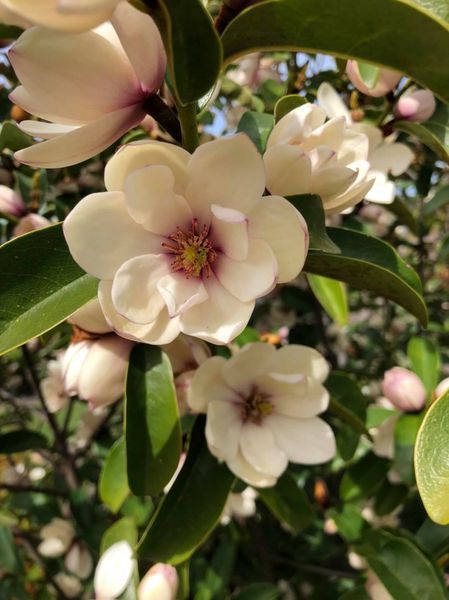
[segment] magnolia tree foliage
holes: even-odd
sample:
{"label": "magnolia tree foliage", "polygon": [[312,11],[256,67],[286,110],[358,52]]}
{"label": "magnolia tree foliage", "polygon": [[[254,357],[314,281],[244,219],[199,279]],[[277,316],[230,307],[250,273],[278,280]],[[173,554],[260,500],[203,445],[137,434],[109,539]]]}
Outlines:
{"label": "magnolia tree foliage", "polygon": [[0,154],[0,598],[161,600],[448,599],[449,497],[449,220],[449,66],[449,10],[440,0],[133,0],[0,0],[2,63]]}

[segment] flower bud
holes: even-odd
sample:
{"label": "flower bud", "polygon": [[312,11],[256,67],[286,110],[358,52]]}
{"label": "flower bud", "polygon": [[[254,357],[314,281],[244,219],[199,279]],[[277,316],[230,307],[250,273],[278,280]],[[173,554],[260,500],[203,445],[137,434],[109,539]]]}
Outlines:
{"label": "flower bud", "polygon": [[176,569],[168,564],[159,563],[151,567],[142,580],[138,588],[138,600],[175,600],[178,588],[178,577]]}
{"label": "flower bud", "polygon": [[405,412],[422,410],[425,404],[426,398],[426,391],[420,378],[414,373],[406,369],[399,367],[395,367],[384,373],[382,384],[382,389],[383,393],[397,409]]}
{"label": "flower bud", "polygon": [[396,105],[394,111],[396,118],[412,121],[420,122],[428,120],[432,115],[436,108],[436,103],[434,95],[428,90],[418,90],[401,96]]}
{"label": "flower bud", "polygon": [[118,597],[124,592],[127,587],[132,575],[135,563],[131,546],[125,540],[114,544],[107,549],[101,557],[96,569],[94,579],[94,587],[96,600],[111,600]]}
{"label": "flower bud", "polygon": [[351,60],[347,60],[346,72],[351,82],[357,90],[369,96],[376,97],[384,96],[395,88],[403,75],[397,71],[381,68],[375,85],[371,88],[366,85],[361,76],[357,61]]}
{"label": "flower bud", "polygon": [[25,206],[20,196],[12,189],[4,185],[0,185],[0,212],[7,214],[5,215],[22,216],[26,211]]}
{"label": "flower bud", "polygon": [[16,227],[14,228],[13,235],[15,237],[49,226],[51,224],[49,220],[42,216],[34,213],[30,213],[21,219]]}
{"label": "flower bud", "polygon": [[435,391],[435,397],[437,398],[439,397],[448,391],[449,391],[449,377],[444,379],[438,384],[438,385]]}
{"label": "flower bud", "polygon": [[67,320],[68,322],[88,332],[98,334],[110,333],[112,329],[106,321],[97,296],[95,298],[88,302],[74,313]]}
{"label": "flower bud", "polygon": [[51,558],[62,556],[68,550],[72,543],[75,533],[73,526],[70,522],[60,518],[54,518],[51,522],[42,528],[40,534],[42,541],[38,547],[38,552],[43,556]]}

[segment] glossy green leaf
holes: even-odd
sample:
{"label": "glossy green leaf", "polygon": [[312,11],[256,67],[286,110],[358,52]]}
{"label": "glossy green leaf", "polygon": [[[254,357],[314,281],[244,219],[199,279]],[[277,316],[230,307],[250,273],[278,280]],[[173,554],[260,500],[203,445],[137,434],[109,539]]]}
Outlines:
{"label": "glossy green leaf", "polygon": [[276,123],[284,116],[296,108],[306,103],[307,99],[297,94],[290,94],[279,99],[276,104],[274,108],[274,117]]}
{"label": "glossy green leaf", "polygon": [[424,216],[430,216],[434,214],[438,210],[445,207],[449,202],[449,185],[438,189],[432,198],[424,204],[423,211]]}
{"label": "glossy green leaf", "polygon": [[428,393],[432,394],[438,384],[440,377],[440,362],[441,364],[440,354],[434,342],[430,339],[422,337],[414,337],[410,339],[407,348],[407,355],[411,369],[418,375],[423,382]]}
{"label": "glossy green leaf", "polygon": [[361,78],[364,83],[369,89],[373,89],[376,85],[378,81],[380,73],[379,67],[359,61],[357,64],[359,73]]}
{"label": "glossy green leaf", "polygon": [[410,121],[398,121],[393,124],[395,129],[416,137],[425,145],[444,161],[449,163],[449,107],[439,102],[436,110],[429,120],[423,123],[418,123]]}
{"label": "glossy green leaf", "polygon": [[338,528],[338,532],[343,538],[349,542],[359,540],[366,526],[366,524],[361,514],[360,507],[354,504],[346,503],[340,512],[334,509],[328,511],[327,516],[334,520]]}
{"label": "glossy green leaf", "polygon": [[260,49],[268,50],[279,49],[321,52],[372,63],[376,65],[393,68],[406,74],[444,99],[449,100],[449,74],[441,57],[449,55],[449,25],[434,13],[420,7],[407,0],[375,0],[361,3],[357,0],[270,0],[246,9],[228,26],[223,35],[224,62],[234,62],[238,56]]}
{"label": "glossy green leaf", "polygon": [[0,135],[0,153],[6,148],[14,152],[30,146],[34,143],[33,138],[22,131],[15,122],[5,121],[1,128]]}
{"label": "glossy green leaf", "polygon": [[307,277],[309,284],[315,296],[323,308],[330,317],[341,326],[347,325],[349,315],[347,293],[346,287],[342,282],[318,275],[308,274]]}
{"label": "glossy green leaf", "polygon": [[368,453],[346,471],[343,476],[340,486],[340,495],[341,499],[347,502],[370,496],[381,484],[386,476],[391,464],[389,460],[375,456],[373,453]]}
{"label": "glossy green leaf", "polygon": [[372,600],[368,594],[366,590],[365,586],[358,586],[348,591],[341,595],[338,600]]}
{"label": "glossy green leaf", "polygon": [[449,524],[449,462],[448,458],[449,446],[449,392],[446,392],[431,405],[424,419],[417,436],[415,447],[414,461],[416,478],[418,489],[427,512],[430,518],[437,523],[444,525]]}
{"label": "glossy green leaf", "polygon": [[106,458],[100,475],[99,486],[99,495],[102,502],[114,513],[118,512],[130,492],[128,484],[126,465],[126,454],[125,439],[122,437],[112,446]]}
{"label": "glossy green leaf", "polygon": [[426,518],[417,532],[415,538],[417,542],[423,549],[437,558],[449,551],[449,525],[444,526],[436,523],[430,519]]}
{"label": "glossy green leaf", "polygon": [[102,538],[100,548],[100,554],[103,554],[109,547],[118,542],[123,541],[127,541],[133,548],[137,543],[138,533],[134,520],[128,517],[124,517],[117,521],[105,531]]}
{"label": "glossy green leaf", "polygon": [[416,437],[423,418],[423,414],[402,414],[396,422],[394,436],[395,445],[394,454],[394,468],[400,475],[402,480],[409,485],[414,485],[415,481],[413,462],[413,454]]}
{"label": "glossy green leaf", "polygon": [[355,548],[358,553],[362,555],[390,593],[395,599],[420,600],[442,600],[448,598],[447,592],[441,572],[435,563],[428,558],[413,541],[396,533],[392,533],[381,529],[368,531],[364,536],[363,543]]}
{"label": "glossy green leaf", "polygon": [[178,465],[181,451],[181,432],[176,394],[171,364],[167,356],[157,347],[142,344],[133,348],[130,357],[126,386],[125,409],[126,414],[125,425],[128,483],[130,488],[135,495],[155,495],[161,492],[174,473]]}
{"label": "glossy green leaf", "polygon": [[290,473],[286,472],[278,480],[274,487],[261,489],[259,491],[259,496],[262,500],[281,523],[285,523],[297,534],[312,523],[316,515],[314,510],[307,497],[306,493],[298,485]]}
{"label": "glossy green leaf", "polygon": [[377,238],[351,230],[340,228],[328,228],[327,232],[331,240],[340,250],[340,254],[324,251],[310,250],[304,268],[306,272],[330,277],[345,282],[358,289],[366,290],[389,299],[400,305],[418,318],[424,326],[427,322],[427,309],[422,294],[422,287],[417,273],[403,261],[393,247]]}
{"label": "glossy green leaf", "polygon": [[62,232],[61,223],[25,235],[6,243],[0,247],[0,354],[4,353],[47,331],[65,319],[96,295],[97,287],[97,280],[83,272],[71,257]]}
{"label": "glossy green leaf", "polygon": [[261,154],[265,151],[267,140],[270,133],[274,125],[274,117],[270,114],[248,111],[243,114],[243,115],[239,122],[237,129],[238,132],[242,132],[247,134],[253,142]]}
{"label": "glossy green leaf", "polygon": [[141,556],[156,561],[178,564],[184,561],[201,545],[218,522],[235,478],[224,464],[220,464],[209,452],[204,435],[205,418],[198,417],[192,433],[188,454],[182,469],[170,490],[162,502],[140,541],[138,551]]}
{"label": "glossy green leaf", "polygon": [[235,595],[232,596],[232,600],[278,600],[280,593],[277,587],[271,584],[267,583],[255,583],[245,588]]}
{"label": "glossy green leaf", "polygon": [[0,435],[0,454],[10,454],[32,450],[47,448],[48,446],[47,438],[40,433],[24,429],[10,431]]}
{"label": "glossy green leaf", "polygon": [[340,251],[337,245],[332,241],[328,235],[325,223],[325,215],[320,197],[316,195],[311,195],[306,194],[302,195],[287,196],[287,198],[303,216],[307,223],[309,235],[309,248],[316,250],[325,251],[329,253],[339,253]]}
{"label": "glossy green leaf", "polygon": [[375,513],[379,516],[386,516],[393,512],[398,506],[404,502],[408,493],[408,486],[403,484],[391,484],[386,478],[377,492],[374,501],[374,507]]}
{"label": "glossy green leaf", "polygon": [[18,564],[16,554],[14,548],[14,542],[10,530],[5,527],[0,526],[0,562],[3,573],[15,573],[18,569]]}

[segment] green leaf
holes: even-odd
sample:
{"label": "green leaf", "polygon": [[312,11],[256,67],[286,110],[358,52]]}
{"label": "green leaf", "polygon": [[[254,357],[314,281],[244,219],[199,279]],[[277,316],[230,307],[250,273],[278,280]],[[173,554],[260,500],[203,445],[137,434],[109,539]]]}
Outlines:
{"label": "green leaf", "polygon": [[6,121],[2,126],[0,134],[0,153],[6,148],[14,152],[30,146],[34,143],[33,138],[28,135],[18,128],[16,124],[12,122]]}
{"label": "green leaf", "polygon": [[449,185],[447,185],[437,190],[437,191],[431,199],[424,204],[423,211],[424,216],[428,217],[434,214],[438,210],[446,206],[449,202]]}
{"label": "green leaf", "polygon": [[449,524],[449,463],[448,459],[449,439],[449,392],[446,392],[431,405],[424,419],[417,436],[415,447],[414,459],[416,479],[419,492],[429,517],[438,524],[445,525]]}
{"label": "green leaf", "polygon": [[386,479],[378,490],[375,498],[374,505],[375,513],[379,516],[383,516],[388,515],[394,511],[398,506],[404,502],[408,493],[408,486],[401,484],[392,484],[387,480]]}
{"label": "green leaf", "polygon": [[442,600],[448,598],[441,571],[410,539],[384,530],[380,529],[367,532],[363,539],[363,544],[355,547],[356,551],[366,559],[370,567],[376,574],[390,593],[395,599],[420,600]]}
{"label": "green leaf", "polygon": [[416,438],[419,428],[423,418],[423,414],[402,414],[396,422],[394,437],[395,437],[394,464],[394,468],[400,475],[402,480],[410,486],[414,484],[415,480],[413,464],[413,451]]}
{"label": "green leaf", "polygon": [[201,98],[208,93],[217,80],[221,67],[221,44],[211,19],[201,0],[155,0],[156,7],[151,13],[160,28],[166,50],[172,83],[176,94],[181,104],[189,104]]}
{"label": "green leaf", "polygon": [[339,597],[339,600],[373,600],[368,594],[366,590],[365,586],[358,586],[348,591],[343,594],[343,595]]}
{"label": "green leaf", "polygon": [[137,543],[138,534],[135,522],[132,518],[124,517],[116,522],[105,531],[102,538],[100,548],[100,554],[103,554],[109,547],[118,542],[123,541],[127,541],[133,548]]}
{"label": "green leaf", "polygon": [[100,475],[99,486],[99,495],[102,502],[114,513],[118,512],[130,492],[128,484],[126,465],[126,450],[124,437],[122,437],[112,446],[106,458]]}
{"label": "green leaf", "polygon": [[304,270],[309,273],[327,276],[347,283],[355,288],[369,291],[389,299],[400,305],[420,320],[424,326],[427,322],[427,309],[422,294],[422,287],[417,273],[403,261],[392,246],[376,238],[351,230],[340,228],[328,228],[327,232],[332,242],[340,248],[340,254],[312,249],[309,251]]}
{"label": "green leaf", "polygon": [[380,68],[370,64],[361,62],[357,62],[358,70],[361,78],[363,82],[369,89],[373,89],[376,85],[378,81],[380,73]]}
{"label": "green leaf", "polygon": [[14,544],[11,532],[5,527],[0,526],[0,562],[3,573],[16,573],[18,569],[17,559],[14,548]]}
{"label": "green leaf", "polygon": [[424,550],[438,558],[449,551],[449,526],[440,525],[435,523],[428,518],[426,518],[420,528],[416,533],[415,538],[417,542]]}
{"label": "green leaf", "polygon": [[297,94],[292,94],[283,97],[276,102],[274,109],[274,117],[276,123],[287,114],[307,102],[306,98],[302,97]]}
{"label": "green leaf", "polygon": [[266,583],[255,583],[245,588],[237,594],[232,596],[232,600],[279,600],[279,591],[276,586]]}
{"label": "green leaf", "polygon": [[359,540],[366,526],[366,523],[361,515],[360,508],[361,507],[348,503],[343,506],[341,513],[334,509],[328,511],[327,516],[334,520],[338,528],[338,532],[346,541],[351,542]]}
{"label": "green leaf", "polygon": [[128,484],[134,495],[155,495],[161,492],[174,473],[178,465],[181,451],[181,432],[176,394],[170,360],[158,347],[141,344],[133,348],[130,357],[126,386],[125,409],[126,414],[125,425]]}
{"label": "green leaf", "polygon": [[285,523],[292,529],[294,533],[298,533],[304,529],[312,523],[316,517],[315,512],[307,497],[306,493],[300,488],[290,473],[285,472],[278,480],[275,486],[270,488],[264,488],[259,490],[259,496],[261,499],[281,523]]}
{"label": "green leaf", "polygon": [[352,58],[401,71],[426,88],[430,89],[443,99],[449,100],[449,77],[440,57],[449,55],[449,25],[436,15],[405,0],[378,0],[361,3],[357,0],[270,0],[256,5],[244,11],[229,24],[222,37],[225,63],[234,62],[239,56],[261,49],[268,50],[279,49],[326,53],[346,58]]}
{"label": "green leaf", "polygon": [[425,145],[444,161],[449,163],[449,107],[441,103],[439,103],[433,115],[425,123],[418,123],[410,121],[398,121],[393,124],[394,129],[401,131],[416,137]]}
{"label": "green leaf", "polygon": [[11,431],[0,435],[0,454],[10,454],[32,450],[47,448],[48,446],[47,438],[40,433],[24,429]]}
{"label": "green leaf", "polygon": [[341,326],[347,325],[348,320],[348,303],[346,287],[343,283],[323,276],[308,274],[307,277],[309,284],[315,296],[328,315]]}
{"label": "green leaf", "polygon": [[385,208],[396,216],[400,222],[406,225],[415,235],[419,235],[419,226],[418,222],[407,204],[402,200],[396,197],[391,204],[384,205]]}
{"label": "green leaf", "polygon": [[193,430],[187,457],[182,469],[169,492],[160,504],[157,511],[140,541],[138,550],[140,555],[151,560],[178,564],[184,561],[201,545],[218,522],[235,478],[224,464],[220,464],[209,452],[204,435],[205,417],[198,417]]}
{"label": "green leaf", "polygon": [[438,383],[440,375],[440,362],[441,364],[440,354],[434,342],[428,338],[420,337],[414,337],[410,339],[407,348],[407,355],[411,369],[418,375],[424,384],[428,394],[432,394]]}
{"label": "green leaf", "polygon": [[84,273],[71,257],[62,232],[61,223],[25,235],[6,243],[0,247],[0,279],[2,283],[0,290],[0,354],[7,352],[54,327],[95,296],[98,283],[96,279]]}
{"label": "green leaf", "polygon": [[375,456],[373,453],[368,453],[356,463],[347,469],[343,476],[340,485],[340,496],[343,501],[347,502],[371,496],[374,491],[379,487],[386,476],[391,464],[389,460]]}
{"label": "green leaf", "polygon": [[320,197],[316,195],[311,195],[306,194],[302,195],[297,195],[286,197],[303,216],[307,223],[309,234],[309,248],[316,250],[325,251],[329,253],[339,253],[340,251],[337,245],[329,237],[326,229],[325,220],[325,215]]}
{"label": "green leaf", "polygon": [[248,111],[243,114],[240,120],[237,129],[238,132],[246,133],[255,145],[260,153],[263,154],[265,150],[268,137],[274,125],[274,117],[270,114]]}

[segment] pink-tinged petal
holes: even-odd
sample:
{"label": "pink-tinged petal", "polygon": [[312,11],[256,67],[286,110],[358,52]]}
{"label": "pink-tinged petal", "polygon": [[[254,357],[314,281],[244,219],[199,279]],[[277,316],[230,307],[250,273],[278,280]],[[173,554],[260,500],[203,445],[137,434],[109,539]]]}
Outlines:
{"label": "pink-tinged petal", "polygon": [[225,254],[228,258],[236,260],[244,260],[248,254],[248,246],[249,242],[248,235],[248,222],[246,216],[241,212],[231,209],[227,209],[221,206],[212,204],[211,208],[213,216],[211,226],[211,231],[213,238],[215,247]]}
{"label": "pink-tinged petal", "polygon": [[123,193],[117,192],[107,192],[89,195],[76,205],[64,222],[64,234],[72,256],[84,270],[92,275],[101,279],[112,279],[120,266],[131,258],[145,254],[154,254],[160,252],[160,238],[151,234],[135,223],[130,217],[126,209]]}
{"label": "pink-tinged petal", "polygon": [[57,114],[48,111],[48,107],[45,102],[45,99],[38,99],[30,94],[23,86],[19,85],[8,96],[10,101],[24,109],[25,111],[48,121],[52,121],[73,126],[79,126],[85,123],[78,118],[71,118]]}
{"label": "pink-tinged petal", "polygon": [[302,216],[291,203],[284,198],[277,196],[263,197],[249,216],[249,237],[262,239],[269,244],[277,261],[278,275],[278,282],[282,283],[290,281],[296,277],[302,269],[308,252],[309,238],[307,224]]}
{"label": "pink-tinged petal", "polygon": [[76,395],[78,392],[78,385],[80,374],[86,358],[94,341],[90,340],[84,340],[79,342],[69,344],[62,358],[62,374],[64,381],[64,388],[67,394],[72,395]]}
{"label": "pink-tinged petal", "polygon": [[415,158],[415,155],[407,145],[400,143],[384,143],[378,147],[370,154],[369,159],[372,170],[390,173],[395,176],[399,176],[407,170]]}
{"label": "pink-tinged petal", "polygon": [[269,370],[276,353],[274,346],[263,343],[246,344],[241,350],[227,361],[223,366],[222,371],[222,375],[227,384],[235,390],[242,396],[248,395],[254,387],[254,381]]}
{"label": "pink-tinged petal", "polygon": [[41,121],[26,120],[19,123],[18,126],[24,132],[36,138],[47,139],[51,139],[71,132],[77,129],[77,126],[67,125],[56,123],[49,123]]}
{"label": "pink-tinged petal", "polygon": [[394,200],[396,193],[396,188],[394,183],[388,179],[385,173],[373,171],[370,170],[369,175],[374,178],[374,183],[365,196],[365,199],[369,201],[381,204],[391,204]]}
{"label": "pink-tinged petal", "polygon": [[241,452],[239,452],[234,460],[226,462],[229,468],[239,479],[254,487],[261,488],[271,487],[275,485],[277,478],[269,474],[260,472],[258,471],[243,457]]}
{"label": "pink-tinged petal", "polygon": [[332,430],[328,424],[317,416],[310,419],[295,419],[277,414],[273,414],[265,418],[264,424],[270,428],[274,435],[277,444],[285,453],[290,461],[297,463],[308,465],[319,464],[329,461],[333,458],[336,452],[335,438]]}
{"label": "pink-tinged petal", "polygon": [[219,139],[200,146],[191,157],[188,168],[190,179],[187,189],[186,198],[190,205],[194,216],[206,223],[210,223],[211,215],[211,205],[215,204],[234,209],[246,214],[251,210],[263,194],[265,187],[265,173],[262,159],[254,145],[244,133]]}
{"label": "pink-tinged petal", "polygon": [[174,192],[180,195],[184,195],[187,179],[187,165],[191,155],[183,149],[175,145],[157,141],[149,140],[135,142],[122,147],[108,162],[105,169],[105,186],[110,191],[124,191],[127,177],[133,172],[144,167],[158,165],[162,165],[170,168],[173,173],[175,179],[174,186]]}
{"label": "pink-tinged petal", "polygon": [[[284,383],[278,388],[282,395],[274,393],[270,400],[273,404],[275,413],[291,417],[304,419],[313,417],[323,412],[327,409],[329,402],[329,394],[324,386],[311,378],[305,377],[301,383],[293,384],[288,384]],[[273,384],[273,390],[277,387]]]}
{"label": "pink-tinged petal", "polygon": [[122,2],[117,7],[111,21],[139,80],[147,92],[156,92],[161,85],[164,77],[166,65],[166,57],[161,37],[159,31],[151,17],[142,13],[126,2]]}
{"label": "pink-tinged petal", "polygon": [[320,127],[316,129],[302,142],[301,146],[304,151],[309,151],[319,146],[324,146],[336,152],[337,152],[344,139],[345,129],[346,125],[344,117],[338,117],[327,122]]}
{"label": "pink-tinged petal", "polygon": [[312,170],[310,159],[302,150],[299,146],[283,144],[278,146],[274,146],[266,150],[263,158],[265,166],[267,180],[266,185],[268,190],[273,194],[286,195],[284,196],[310,193],[310,182]]}
{"label": "pink-tinged petal", "polygon": [[333,86],[326,82],[323,82],[319,87],[317,93],[317,99],[319,104],[324,110],[328,118],[331,119],[338,117],[344,117],[347,124],[350,125],[352,121],[351,115],[349,110],[344,102]]}
{"label": "pink-tinged petal", "polygon": [[351,187],[349,191],[336,198],[324,203],[324,211],[329,215],[340,213],[346,209],[354,206],[364,198],[373,185],[374,179],[368,179],[366,182],[363,178],[361,182]]}
{"label": "pink-tinged petal", "polygon": [[75,35],[68,35],[36,26],[24,32],[9,51],[9,57],[20,82],[37,103],[45,106],[46,112],[65,117],[80,123],[87,122],[100,118],[106,113],[111,112],[138,102],[142,96],[137,78],[125,56],[118,52],[110,42],[100,35],[92,31]]}
{"label": "pink-tinged petal", "polygon": [[134,105],[107,114],[95,121],[91,122],[68,133],[19,151],[14,154],[16,160],[33,167],[54,168],[68,166],[82,162],[94,156],[107,148],[115,141],[139,123],[142,119],[144,114],[140,106]]}
{"label": "pink-tinged petal", "polygon": [[[232,460],[236,457],[239,447],[240,434],[242,426],[241,413],[241,406],[227,401],[211,400],[207,406],[207,417],[205,433],[208,445],[211,450],[216,457],[225,461]],[[209,392],[213,394],[213,386]]]}
{"label": "pink-tinged petal", "polygon": [[227,344],[243,331],[249,320],[255,305],[255,301],[243,302],[239,300],[225,289],[212,274],[204,283],[209,298],[199,305],[194,306],[181,316],[181,329],[184,333],[218,344]]}
{"label": "pink-tinged petal", "polygon": [[271,430],[265,424],[259,425],[251,423],[246,423],[242,428],[240,434],[240,446],[242,454],[246,461],[254,468],[258,471],[273,477],[279,477],[284,471],[288,464],[288,459],[285,453],[278,444]]}
{"label": "pink-tinged petal", "polygon": [[112,330],[105,318],[97,297],[95,297],[79,309],[68,318],[67,322],[75,325],[84,330],[92,333],[103,334],[111,332]]}
{"label": "pink-tinged petal", "polygon": [[318,106],[307,103],[289,112],[282,118],[278,122],[273,129],[268,139],[267,146],[267,150],[277,145],[288,143],[294,138],[299,142],[307,137],[317,128],[323,125],[326,119],[326,115],[324,110]]}
{"label": "pink-tinged petal", "polygon": [[111,293],[114,307],[122,316],[136,324],[147,324],[155,321],[164,307],[164,301],[158,291],[157,286],[160,279],[169,272],[169,265],[163,255],[147,254],[134,257],[122,264],[114,276]]}
{"label": "pink-tinged petal", "polygon": [[208,297],[205,287],[200,279],[194,278],[187,279],[184,273],[180,273],[172,272],[162,277],[158,280],[157,288],[167,307],[170,317],[173,317],[184,313],[193,306],[203,303]]}
{"label": "pink-tinged petal", "polygon": [[105,315],[107,320],[118,334],[130,340],[157,345],[167,344],[171,342],[179,335],[180,331],[179,318],[170,318],[166,309],[162,309],[156,320],[149,324],[140,325],[132,322],[118,313],[113,304],[111,294],[112,282],[108,281],[101,281],[98,290],[98,295],[102,309]]}
{"label": "pink-tinged petal", "polygon": [[[314,349],[306,346],[294,344],[290,344],[281,348],[276,351],[276,355],[271,365],[270,374],[275,376],[282,375],[288,375],[286,376],[296,375],[300,376],[304,375],[315,379],[320,383],[326,380],[329,373],[329,365],[322,355]],[[298,377],[297,381],[301,380]]]}
{"label": "pink-tinged petal", "polygon": [[221,374],[223,367],[226,363],[226,359],[219,356],[215,356],[210,358],[199,366],[194,375],[187,393],[187,401],[191,411],[204,413],[207,412],[207,407],[210,401],[233,402],[236,398],[235,391],[228,386],[223,379]]}
{"label": "pink-tinged petal", "polygon": [[245,260],[238,261],[230,259],[225,255],[220,256],[218,262],[217,266],[214,271],[217,278],[224,288],[239,300],[243,302],[248,302],[264,295],[272,290],[277,280],[277,262],[273,252],[269,244],[261,239],[249,239],[248,254]]}

